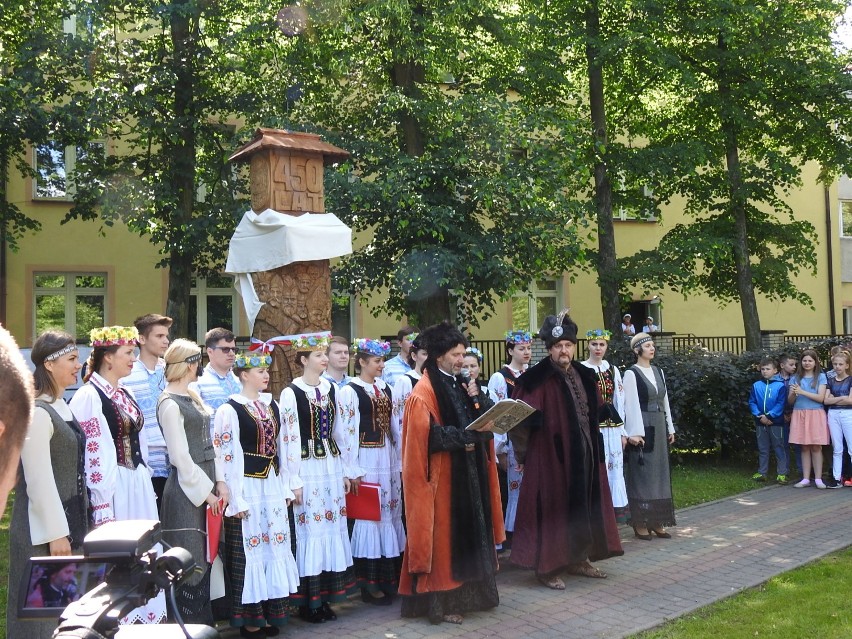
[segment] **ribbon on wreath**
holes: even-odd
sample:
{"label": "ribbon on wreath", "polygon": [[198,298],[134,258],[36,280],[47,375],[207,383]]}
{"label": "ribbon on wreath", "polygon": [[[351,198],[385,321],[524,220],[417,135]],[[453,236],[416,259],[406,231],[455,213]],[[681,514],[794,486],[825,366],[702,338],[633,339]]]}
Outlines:
{"label": "ribbon on wreath", "polygon": [[329,331],[323,331],[312,333],[303,333],[291,335],[273,337],[265,341],[252,337],[250,341],[249,351],[259,351],[264,354],[271,353],[275,346],[293,346],[302,345],[319,346],[324,344],[323,348],[327,347],[328,341],[333,334]]}

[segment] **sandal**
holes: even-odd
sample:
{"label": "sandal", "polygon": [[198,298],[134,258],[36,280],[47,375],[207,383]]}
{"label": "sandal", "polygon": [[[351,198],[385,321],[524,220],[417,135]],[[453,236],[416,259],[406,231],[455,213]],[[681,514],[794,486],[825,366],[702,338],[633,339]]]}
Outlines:
{"label": "sandal", "polygon": [[556,590],[565,590],[566,588],[565,582],[557,575],[550,576],[542,575],[537,575],[538,581],[543,585],[551,589]]}
{"label": "sandal", "polygon": [[567,570],[568,574],[577,575],[592,578],[604,579],[607,578],[606,574],[586,561],[582,563],[570,566]]}

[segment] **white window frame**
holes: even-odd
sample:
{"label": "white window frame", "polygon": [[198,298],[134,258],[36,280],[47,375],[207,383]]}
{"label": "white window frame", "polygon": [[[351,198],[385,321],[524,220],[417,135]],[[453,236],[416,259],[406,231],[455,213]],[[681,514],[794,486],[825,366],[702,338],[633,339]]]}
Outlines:
{"label": "white window frame", "polygon": [[[63,165],[65,176],[65,192],[61,195],[42,195],[38,193],[39,185],[39,169],[37,152],[39,144],[32,147],[32,166],[34,171],[34,175],[32,179],[32,199],[36,201],[71,201],[76,192],[76,187],[72,178],[75,170],[78,153],[78,147],[74,145],[68,145],[64,147],[63,161]],[[88,142],[88,144],[100,144],[105,155],[107,146],[106,140],[100,139],[96,139]]]}
{"label": "white window frame", "polygon": [[[542,298],[551,298],[555,299],[555,306],[557,313],[561,307],[561,277],[542,277],[531,283],[527,291],[522,294],[514,295],[512,299],[512,309],[516,300],[526,299],[530,323],[530,327],[516,326],[510,328],[520,330],[527,329],[534,333],[538,330],[544,318],[539,318],[536,300]],[[539,289],[538,282],[543,280],[555,283],[553,289]]]}
{"label": "white window frame", "polygon": [[[647,212],[648,210],[637,212],[633,209],[619,206],[617,211],[613,211],[613,218],[615,221],[646,222],[656,222],[658,218],[653,212]],[[653,198],[653,189],[644,184],[642,187],[642,193],[644,197],[649,199]],[[619,177],[618,183],[619,185],[619,190],[623,191],[626,188],[623,177]]]}
{"label": "white window frame", "polygon": [[850,229],[850,234],[847,235],[844,231],[844,224],[843,213],[844,205],[852,206],[852,200],[846,199],[840,199],[838,205],[838,215],[839,233],[840,237],[848,238],[852,238],[852,229]]}
{"label": "white window frame", "polygon": [[[207,277],[194,276],[196,285],[190,288],[190,296],[196,296],[196,324],[197,330],[196,341],[203,344],[204,336],[211,327],[207,327],[208,296],[230,296],[232,300],[232,324],[235,334],[239,323],[239,313],[238,298],[233,282],[230,287],[207,287]],[[233,277],[225,274],[221,274],[222,277]]]}
{"label": "white window frame", "polygon": [[[37,303],[39,295],[65,295],[65,321],[64,330],[73,336],[77,335],[76,299],[77,295],[99,295],[103,296],[104,326],[109,325],[108,308],[108,273],[97,271],[92,272],[80,271],[34,271],[32,283],[33,294],[32,299],[32,334],[37,337],[38,307]],[[65,285],[60,288],[36,287],[37,278],[44,276],[65,276]],[[96,288],[77,288],[76,283],[77,276],[94,277],[104,277],[104,286]]]}

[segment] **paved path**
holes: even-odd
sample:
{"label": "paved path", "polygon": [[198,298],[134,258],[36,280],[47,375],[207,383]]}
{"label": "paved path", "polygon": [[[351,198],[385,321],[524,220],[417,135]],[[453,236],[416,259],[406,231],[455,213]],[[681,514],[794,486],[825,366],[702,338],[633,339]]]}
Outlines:
{"label": "paved path", "polygon": [[[294,618],[279,636],[283,638],[318,638],[409,639],[452,637],[478,638],[483,637],[538,639],[557,637],[608,638],[624,637],[684,614],[852,544],[847,533],[852,522],[852,490],[822,490],[772,486],[677,512],[678,526],[672,529],[673,539],[635,540],[631,529],[622,528],[625,556],[597,563],[610,577],[604,580],[568,576],[566,591],[551,591],[539,585],[530,572],[506,566],[497,577],[501,603],[493,612],[471,613],[459,627],[444,623],[434,627],[424,619],[400,619],[398,602],[387,608],[370,606],[359,601],[335,606],[339,620],[314,626]],[[229,630],[223,637],[239,637],[238,633]]]}

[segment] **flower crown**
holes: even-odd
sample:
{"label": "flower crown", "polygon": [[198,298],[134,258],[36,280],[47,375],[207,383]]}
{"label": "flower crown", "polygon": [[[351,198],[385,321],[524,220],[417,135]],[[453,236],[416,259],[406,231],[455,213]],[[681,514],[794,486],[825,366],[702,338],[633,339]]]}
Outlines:
{"label": "flower crown", "polygon": [[483,360],[483,355],[481,351],[475,347],[470,346],[465,349],[465,355],[472,355],[476,357],[481,364]]}
{"label": "flower crown", "polygon": [[612,336],[612,332],[608,330],[604,329],[595,329],[587,331],[586,336],[588,340],[602,339],[606,341],[610,340]]}
{"label": "flower crown", "polygon": [[233,367],[241,369],[262,368],[268,368],[272,363],[272,356],[268,354],[238,353],[236,357]]}
{"label": "flower crown", "polygon": [[516,344],[530,344],[532,341],[532,335],[529,331],[521,330],[510,330],[505,333],[504,339],[507,343]]}
{"label": "flower crown", "polygon": [[90,343],[92,347],[105,347],[131,345],[136,346],[139,337],[138,330],[133,326],[128,327],[122,326],[109,326],[107,327],[97,328],[90,330]]}
{"label": "flower crown", "polygon": [[374,356],[385,357],[390,353],[391,347],[389,342],[366,338],[359,338],[352,341],[353,350],[366,353]]}
{"label": "flower crown", "polygon": [[313,351],[325,351],[328,349],[331,335],[326,331],[321,333],[307,334],[300,336],[292,342],[292,347],[295,352]]}

